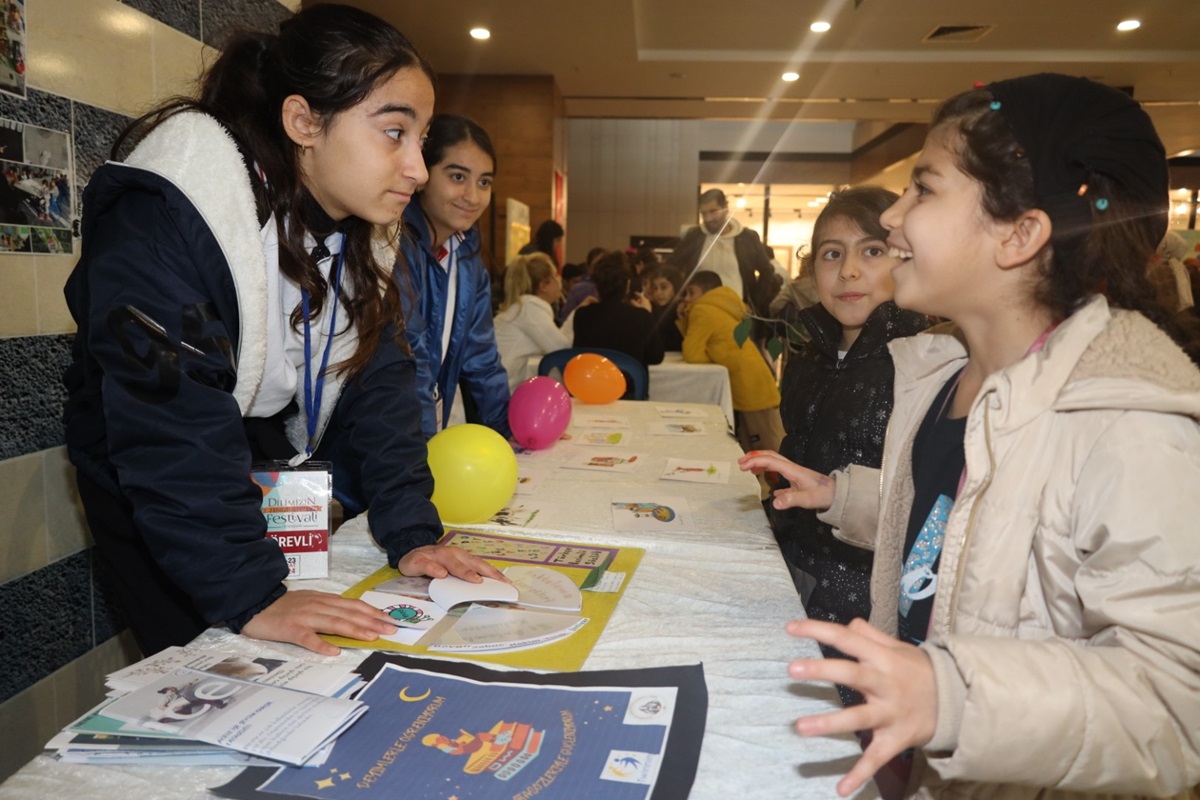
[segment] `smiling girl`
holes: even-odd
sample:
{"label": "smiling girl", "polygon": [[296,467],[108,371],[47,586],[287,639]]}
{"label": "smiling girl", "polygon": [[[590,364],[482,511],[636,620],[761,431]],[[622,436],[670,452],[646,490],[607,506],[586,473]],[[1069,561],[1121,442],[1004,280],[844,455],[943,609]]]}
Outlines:
{"label": "smiling girl", "polygon": [[[780,448],[781,457],[826,474],[854,463],[877,468],[882,458],[884,434],[891,411],[894,372],[888,342],[917,333],[927,325],[923,315],[899,309],[892,301],[895,287],[891,273],[900,260],[888,254],[887,235],[878,218],[898,197],[881,187],[864,186],[834,192],[814,224],[812,248],[804,266],[804,276],[814,282],[820,302],[795,314],[790,324],[803,326],[809,337],[789,354],[781,382],[781,414],[787,435]],[[870,612],[871,553],[835,539],[829,526],[808,509],[771,510],[773,527],[783,553],[795,575],[808,617],[845,624]]]}
{"label": "smiling girl", "polygon": [[1147,264],[1167,226],[1168,178],[1164,149],[1148,116],[1129,95],[1079,77],[1039,75],[997,82],[952,98],[939,108],[905,194],[882,218],[895,257],[896,304],[953,320],[958,335],[928,334],[895,342],[896,398],[881,470],[851,469],[828,475],[787,467],[791,487],[776,494],[775,505],[820,508],[842,537],[874,546],[871,622],[795,621],[787,630],[846,652],[858,661],[798,659],[788,666],[792,678],[846,683],[865,694],[863,706],[797,721],[802,736],[869,730],[873,736],[862,757],[838,787],[847,796],[890,760],[910,773],[908,796],[1024,798],[1191,796],[1200,779],[1200,492],[1200,372],[1154,321],[1166,319],[1146,279]]}
{"label": "smiling girl", "polygon": [[[509,397],[508,380],[497,350],[491,311],[491,282],[481,256],[481,237],[475,225],[490,204],[496,165],[495,152],[487,132],[476,123],[462,116],[443,114],[432,118],[423,152],[430,178],[403,216],[412,241],[405,240],[404,254],[411,265],[413,308],[409,309],[407,334],[418,364],[418,386],[423,406],[423,430],[428,438],[452,422],[479,421],[506,436],[510,435],[507,418]],[[473,410],[465,419],[451,414],[460,384],[465,390],[464,404]]]}
{"label": "smiling girl", "polygon": [[[199,98],[173,101],[134,123],[114,148],[114,160],[96,171],[86,189],[82,257],[66,285],[67,302],[78,326],[67,382],[66,438],[98,556],[113,570],[122,604],[144,655],[188,642],[207,626],[223,622],[249,636],[298,644],[328,655],[338,653],[318,632],[370,641],[393,629],[385,614],[361,602],[326,593],[285,588],[288,564],[266,530],[260,489],[250,480],[251,464],[260,459],[331,460],[335,495],[349,508],[370,506],[373,533],[392,563],[408,574],[495,576],[494,567],[462,551],[434,544],[441,535],[416,407],[414,362],[402,347],[400,304],[395,284],[371,251],[371,226],[395,223],[426,174],[419,146],[435,100],[430,69],[401,34],[372,15],[343,6],[319,5],[289,18],[276,35],[246,34],[230,43],[203,78]],[[138,142],[122,164],[115,159],[126,137]]]}

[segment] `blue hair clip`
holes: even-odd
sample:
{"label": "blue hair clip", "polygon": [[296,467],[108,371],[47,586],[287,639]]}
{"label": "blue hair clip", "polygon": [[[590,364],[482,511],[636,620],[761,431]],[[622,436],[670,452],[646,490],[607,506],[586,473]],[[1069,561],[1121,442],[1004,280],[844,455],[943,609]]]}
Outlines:
{"label": "blue hair clip", "polygon": [[1001,101],[992,101],[990,104],[990,109],[994,111],[998,111],[1001,107]]}
{"label": "blue hair clip", "polygon": [[1109,206],[1109,202],[1107,198],[1097,198],[1094,204],[1097,210],[1101,211],[1105,211]]}

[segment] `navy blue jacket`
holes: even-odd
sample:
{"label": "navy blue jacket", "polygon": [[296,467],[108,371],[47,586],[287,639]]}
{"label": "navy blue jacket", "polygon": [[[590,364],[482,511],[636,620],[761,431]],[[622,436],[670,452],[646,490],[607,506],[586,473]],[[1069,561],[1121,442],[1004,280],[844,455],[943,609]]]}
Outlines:
{"label": "navy blue jacket", "polygon": [[[78,325],[72,364],[64,378],[69,393],[65,414],[68,453],[78,469],[114,495],[123,495],[132,503],[135,522],[156,560],[210,622],[227,621],[235,630],[281,595],[288,568],[276,543],[266,538],[260,491],[250,480],[251,454],[242,419],[261,383],[266,355],[265,259],[249,174],[231,136],[210,117],[190,112],[172,117],[148,136],[124,164],[108,164],[94,173],[85,194],[81,258],[65,287],[67,303]],[[434,543],[443,531],[431,502],[432,481],[416,416],[415,363],[387,336],[362,375],[342,385],[328,378],[319,421],[324,431],[315,457],[334,461],[335,493],[352,508],[370,506],[372,530],[393,565],[413,547]],[[353,348],[353,336],[340,334],[334,342]]]}
{"label": "navy blue jacket", "polygon": [[[432,234],[422,212],[418,193],[405,211],[404,220],[407,235],[402,239],[402,252],[410,267],[408,276],[411,286],[401,278],[401,291],[406,307],[406,335],[417,362],[417,384],[423,408],[422,429],[428,438],[437,432],[435,388],[442,398],[442,428],[448,421],[452,403],[461,381],[474,404],[481,423],[497,431],[507,438],[511,436],[507,416],[509,400],[508,378],[497,351],[492,314],[490,278],[480,255],[480,237],[476,227],[469,230],[459,248],[457,295],[447,353],[442,354],[442,339],[448,293],[448,274],[439,264],[433,250]],[[436,375],[434,366],[441,362]]]}

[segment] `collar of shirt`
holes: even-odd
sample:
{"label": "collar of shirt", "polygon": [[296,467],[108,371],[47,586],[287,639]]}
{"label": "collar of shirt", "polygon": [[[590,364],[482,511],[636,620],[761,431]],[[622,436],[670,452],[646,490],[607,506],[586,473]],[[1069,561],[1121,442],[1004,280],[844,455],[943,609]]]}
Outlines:
{"label": "collar of shirt", "polygon": [[455,232],[434,254],[439,265],[445,270],[449,270],[451,262],[451,255],[456,252],[465,239],[465,234],[461,232]]}

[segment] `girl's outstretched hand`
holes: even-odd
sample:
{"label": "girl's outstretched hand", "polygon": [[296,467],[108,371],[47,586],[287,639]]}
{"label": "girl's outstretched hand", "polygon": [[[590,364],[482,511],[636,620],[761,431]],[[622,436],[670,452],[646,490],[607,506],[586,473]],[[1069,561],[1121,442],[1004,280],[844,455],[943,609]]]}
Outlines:
{"label": "girl's outstretched hand", "polygon": [[774,490],[773,507],[780,510],[796,507],[819,510],[828,509],[833,502],[835,482],[833,478],[794,463],[773,451],[751,451],[738,460],[739,469],[758,475],[768,471],[777,473],[789,482],[789,488]]}
{"label": "girl's outstretched hand", "polygon": [[331,593],[308,590],[289,590],[278,599],[253,617],[242,629],[242,634],[252,638],[296,644],[323,655],[339,655],[339,648],[321,639],[317,633],[331,634],[362,641],[373,641],[381,634],[396,631],[396,626],[389,622],[386,614],[360,600],[346,598]]}
{"label": "girl's outstretched hand", "polygon": [[893,638],[859,618],[846,626],[815,620],[794,620],[787,625],[787,632],[793,636],[811,638],[857,659],[796,659],[789,663],[789,674],[793,679],[824,681],[846,685],[860,692],[866,701],[862,704],[826,714],[800,718],[795,728],[803,737],[869,730],[873,732],[871,742],[853,768],[837,785],[839,795],[847,797],[869,780],[896,755],[911,747],[921,747],[933,738],[937,715],[937,694],[933,668],[928,656],[917,647]]}

